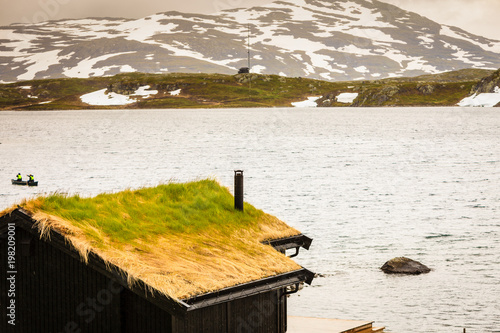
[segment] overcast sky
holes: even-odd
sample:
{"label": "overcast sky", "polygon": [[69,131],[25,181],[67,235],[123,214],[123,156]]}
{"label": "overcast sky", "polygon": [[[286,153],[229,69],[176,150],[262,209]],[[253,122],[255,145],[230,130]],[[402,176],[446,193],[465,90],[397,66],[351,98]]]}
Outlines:
{"label": "overcast sky", "polygon": [[[184,1],[174,0],[144,0],[140,1],[134,0],[3,0],[2,9],[0,13],[0,25],[7,25],[17,22],[38,22],[52,19],[94,17],[115,17],[138,18],[161,12],[173,10],[189,13],[213,13],[221,9],[247,7],[273,2],[269,0],[188,0]],[[500,40],[500,0],[384,0],[405,9],[413,11],[441,23],[457,26],[470,32],[495,39]]]}

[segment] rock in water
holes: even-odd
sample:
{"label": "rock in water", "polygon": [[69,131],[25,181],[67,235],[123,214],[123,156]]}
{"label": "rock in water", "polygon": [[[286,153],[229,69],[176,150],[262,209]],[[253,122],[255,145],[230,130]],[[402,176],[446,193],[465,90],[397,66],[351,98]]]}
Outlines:
{"label": "rock in water", "polygon": [[430,269],[426,266],[419,262],[405,257],[398,257],[390,260],[385,263],[381,268],[382,271],[389,274],[393,273],[400,274],[411,274],[416,275],[430,272]]}

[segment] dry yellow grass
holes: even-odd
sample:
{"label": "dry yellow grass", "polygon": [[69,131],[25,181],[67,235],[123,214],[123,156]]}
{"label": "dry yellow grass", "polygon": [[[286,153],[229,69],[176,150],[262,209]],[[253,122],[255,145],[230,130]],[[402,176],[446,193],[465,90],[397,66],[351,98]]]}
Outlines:
{"label": "dry yellow grass", "polygon": [[[292,236],[300,233],[275,217],[264,213],[245,203],[245,213],[235,211],[232,206],[232,194],[212,179],[184,184],[168,184],[155,188],[101,195],[94,198],[84,199],[77,197],[43,197],[23,202],[21,206],[30,213],[42,237],[50,237],[50,231],[58,232],[79,251],[83,260],[87,260],[90,251],[99,256],[107,263],[117,266],[127,277],[129,285],[140,279],[149,286],[174,299],[183,299],[271,276],[302,269],[299,265],[268,245],[262,245],[261,241]],[[111,210],[108,215],[116,218],[112,221],[99,212],[106,209]],[[163,206],[177,202],[181,204],[165,211]],[[95,210],[94,215],[86,212]],[[139,213],[140,219],[134,218]]]}
{"label": "dry yellow grass", "polygon": [[9,214],[17,208],[17,206],[11,206],[13,207],[9,207],[1,211],[0,212],[0,216],[3,216]]}

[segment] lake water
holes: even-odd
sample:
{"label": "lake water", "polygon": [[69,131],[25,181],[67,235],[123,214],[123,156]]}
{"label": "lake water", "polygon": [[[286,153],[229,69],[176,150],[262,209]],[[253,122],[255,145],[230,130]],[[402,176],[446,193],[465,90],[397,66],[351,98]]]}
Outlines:
{"label": "lake water", "polygon": [[[457,108],[325,109],[155,110],[36,112],[0,112],[0,210],[35,194],[58,191],[88,195],[156,184],[170,180],[187,181],[213,176],[232,190],[234,169],[243,169],[245,176],[245,201],[282,219],[314,239],[311,251],[303,250],[297,260],[303,266],[324,275],[289,299],[289,314],[316,317],[371,320],[393,332],[463,332],[500,332],[500,108]],[[418,276],[387,276],[378,269],[384,262],[396,256],[406,256],[422,262],[433,269],[431,273]],[[34,174],[39,182],[38,188],[10,186],[10,181],[18,172]]]}

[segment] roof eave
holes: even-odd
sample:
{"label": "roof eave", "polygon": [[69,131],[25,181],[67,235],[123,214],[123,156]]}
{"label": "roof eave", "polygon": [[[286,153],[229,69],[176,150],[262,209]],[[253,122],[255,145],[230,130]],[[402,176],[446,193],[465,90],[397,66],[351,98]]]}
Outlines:
{"label": "roof eave", "polygon": [[294,248],[299,248],[301,247],[309,251],[313,239],[310,238],[302,234],[298,235],[284,238],[273,240],[268,240],[261,243],[272,246],[279,251],[283,251]]}
{"label": "roof eave", "polygon": [[283,288],[305,282],[310,285],[315,275],[314,273],[304,268],[302,269],[274,276],[223,289],[210,293],[197,296],[183,300],[183,302],[189,305],[188,311],[192,311],[198,309],[219,304],[238,299],[255,295],[269,291]]}

